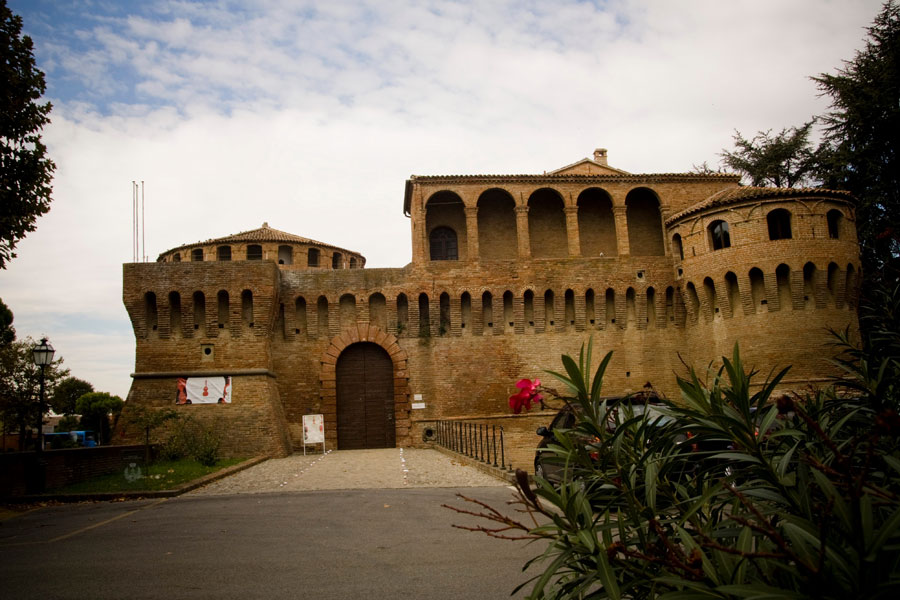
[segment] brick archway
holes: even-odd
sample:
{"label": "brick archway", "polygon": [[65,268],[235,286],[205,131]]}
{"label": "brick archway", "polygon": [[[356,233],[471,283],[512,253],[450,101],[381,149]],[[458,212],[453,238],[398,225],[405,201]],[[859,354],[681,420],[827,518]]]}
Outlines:
{"label": "brick archway", "polygon": [[405,350],[401,348],[396,337],[374,325],[366,324],[347,328],[331,340],[320,361],[320,393],[322,409],[325,421],[326,446],[333,449],[337,449],[337,394],[336,367],[338,358],[343,350],[352,344],[360,342],[370,342],[381,346],[390,356],[393,366],[396,443],[399,447],[410,443],[410,419],[409,414],[411,409],[409,397],[408,356]]}

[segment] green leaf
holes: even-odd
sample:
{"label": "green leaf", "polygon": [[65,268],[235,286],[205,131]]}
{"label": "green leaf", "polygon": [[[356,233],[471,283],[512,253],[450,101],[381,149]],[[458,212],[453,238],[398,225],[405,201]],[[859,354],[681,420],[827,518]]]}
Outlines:
{"label": "green leaf", "polygon": [[749,600],[797,599],[807,598],[807,596],[798,592],[771,587],[763,584],[745,585],[741,583],[736,585],[727,585],[716,587],[717,591]]}
{"label": "green leaf", "polygon": [[619,600],[621,597],[621,592],[615,577],[615,573],[610,564],[605,550],[601,549],[597,554],[597,574],[605,591],[612,600]]}
{"label": "green leaf", "polygon": [[875,560],[887,541],[900,537],[900,508],[897,508],[878,530],[871,544],[867,549],[867,553],[866,560],[871,561]]}

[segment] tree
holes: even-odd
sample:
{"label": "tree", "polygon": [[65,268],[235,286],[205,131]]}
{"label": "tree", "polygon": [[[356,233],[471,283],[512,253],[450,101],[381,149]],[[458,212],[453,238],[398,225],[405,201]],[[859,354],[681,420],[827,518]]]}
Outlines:
{"label": "tree", "polygon": [[822,74],[813,78],[822,94],[831,97],[831,110],[820,118],[825,128],[819,168],[820,177],[826,187],[850,191],[859,200],[856,220],[861,246],[864,270],[869,276],[881,273],[900,253],[900,7],[895,0],[887,1],[868,32],[866,47],[834,74]]}
{"label": "tree", "polygon": [[143,431],[145,435],[145,462],[148,466],[151,462],[150,449],[150,441],[152,432],[159,427],[168,421],[173,419],[177,419],[179,415],[173,410],[169,408],[161,409],[154,409],[139,405],[129,409],[127,422],[135,425]]}
{"label": "tree", "polygon": [[98,438],[103,445],[109,443],[111,432],[110,416],[117,420],[125,402],[119,397],[103,392],[90,392],[80,397],[76,403],[76,412],[82,415],[82,423],[86,428],[89,424],[93,430],[97,432]]}
{"label": "tree", "polygon": [[723,165],[745,176],[753,186],[765,186],[784,187],[807,186],[814,183],[814,175],[817,164],[817,154],[808,140],[814,120],[801,126],[784,129],[773,137],[771,130],[759,133],[751,140],[746,139],[736,130],[733,138],[736,149],[732,152],[725,150],[721,153]]}
{"label": "tree", "polygon": [[33,53],[33,43],[30,37],[21,35],[22,19],[10,11],[5,0],[0,0],[0,51],[4,55],[0,65],[0,87],[3,91],[0,97],[0,205],[0,270],[15,256],[14,250],[17,244],[27,233],[35,230],[37,217],[49,211],[52,191],[51,183],[55,165],[48,157],[40,133],[44,125],[48,123],[51,103],[38,103],[46,88],[43,72],[37,69]]}
{"label": "tree", "polygon": [[15,340],[16,334],[14,327],[12,325],[14,318],[14,314],[0,298],[0,346],[8,344]]}
{"label": "tree", "polygon": [[75,377],[67,377],[60,381],[56,386],[53,394],[50,398],[50,406],[54,412],[60,415],[71,415],[76,413],[76,405],[77,401],[81,396],[94,391],[93,385],[86,381]]}
{"label": "tree", "polygon": [[[31,337],[26,338],[0,347],[0,425],[5,433],[19,432],[20,436],[20,449],[24,449],[24,442],[27,431],[38,424],[38,405],[40,389],[40,367],[34,364],[32,351],[36,343]],[[45,368],[45,398],[52,395],[57,381],[69,374],[68,369],[61,368],[62,359],[58,358]]]}

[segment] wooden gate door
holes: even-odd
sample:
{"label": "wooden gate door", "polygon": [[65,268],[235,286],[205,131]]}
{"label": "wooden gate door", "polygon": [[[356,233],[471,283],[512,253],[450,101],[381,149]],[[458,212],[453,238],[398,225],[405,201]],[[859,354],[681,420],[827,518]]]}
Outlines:
{"label": "wooden gate door", "polygon": [[339,356],[336,367],[337,421],[338,449],[358,449],[395,447],[393,387],[393,364],[387,352],[377,344],[366,342],[351,344]]}

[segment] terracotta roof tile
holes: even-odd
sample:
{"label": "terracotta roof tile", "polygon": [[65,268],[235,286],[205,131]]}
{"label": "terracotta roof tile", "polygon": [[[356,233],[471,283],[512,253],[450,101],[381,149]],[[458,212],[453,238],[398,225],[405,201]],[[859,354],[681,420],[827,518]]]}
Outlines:
{"label": "terracotta roof tile", "polygon": [[748,200],[757,200],[784,198],[792,198],[808,196],[837,198],[846,201],[852,201],[852,196],[849,192],[819,188],[774,188],[745,186],[726,189],[716,193],[700,202],[666,219],[666,226],[686,216],[711,208],[728,205]]}
{"label": "terracotta roof tile", "polygon": [[264,223],[260,228],[237,233],[227,236],[184,245],[174,248],[162,253],[161,257],[174,251],[204,245],[233,243],[240,242],[277,242],[298,243],[326,247],[346,253],[360,255],[355,251],[349,250],[329,244],[303,237],[269,227],[268,223]]}

